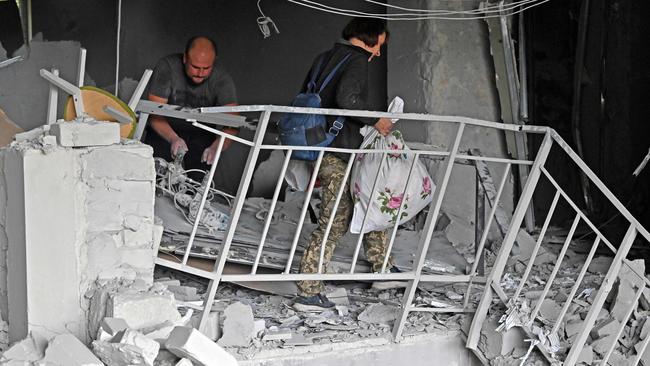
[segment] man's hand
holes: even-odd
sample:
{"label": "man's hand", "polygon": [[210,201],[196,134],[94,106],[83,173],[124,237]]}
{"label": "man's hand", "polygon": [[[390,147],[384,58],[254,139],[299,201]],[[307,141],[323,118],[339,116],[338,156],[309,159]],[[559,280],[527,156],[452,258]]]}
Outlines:
{"label": "man's hand", "polygon": [[181,138],[177,136],[170,141],[172,158],[175,158],[178,153],[182,151],[187,152],[188,148],[185,141]]}
{"label": "man's hand", "polygon": [[[213,143],[208,147],[205,149],[202,155],[201,162],[204,162],[210,165],[214,162],[216,155],[220,137],[217,137]],[[224,146],[222,147],[222,151],[226,150],[229,145],[230,140],[226,139],[228,140],[224,141]]]}
{"label": "man's hand", "polygon": [[375,123],[374,127],[381,135],[385,136],[389,134],[392,128],[393,124],[391,120],[387,118],[380,118],[376,124]]}

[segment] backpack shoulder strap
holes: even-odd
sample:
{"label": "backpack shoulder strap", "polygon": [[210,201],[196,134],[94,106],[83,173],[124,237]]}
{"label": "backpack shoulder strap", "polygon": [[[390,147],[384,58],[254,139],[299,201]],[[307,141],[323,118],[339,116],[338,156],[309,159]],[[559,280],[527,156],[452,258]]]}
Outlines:
{"label": "backpack shoulder strap", "polygon": [[311,70],[310,79],[310,80],[307,85],[307,93],[314,93],[316,89],[316,82],[321,72],[321,68],[324,60],[326,58],[326,54],[323,54],[319,59],[317,64],[315,68]]}
{"label": "backpack shoulder strap", "polygon": [[351,55],[351,53],[347,53],[343,58],[333,69],[326,77],[323,82],[318,91],[319,95],[322,91],[329,83],[335,75],[339,68],[347,62]]}

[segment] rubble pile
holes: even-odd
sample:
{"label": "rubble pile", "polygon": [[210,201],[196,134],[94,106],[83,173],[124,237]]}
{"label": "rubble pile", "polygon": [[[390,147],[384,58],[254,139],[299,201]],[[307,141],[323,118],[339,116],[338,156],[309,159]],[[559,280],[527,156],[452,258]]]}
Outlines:
{"label": "rubble pile", "polygon": [[[534,266],[518,299],[512,299],[528,262],[511,258],[501,282],[501,287],[511,300],[506,308],[500,301],[492,306],[488,320],[483,324],[479,349],[492,364],[507,364],[513,360],[520,362],[534,354],[538,360],[542,354],[528,351],[536,345],[544,351],[548,362],[562,361],[573,346],[596,295],[612,262],[612,257],[596,256],[588,267],[572,301],[557,327],[557,332],[552,332],[574,285],[587,258],[587,254],[568,249],[556,277],[544,299],[540,298],[557,260],[554,250],[545,251],[542,256],[536,256]],[[606,356],[612,343],[617,339],[616,344],[608,362],[612,365],[632,364],[650,330],[650,290],[645,287],[645,279],[636,274],[645,274],[644,260],[627,261],[622,267],[605,303],[599,313],[578,360],[578,364],[585,365],[598,364]],[[650,352],[645,352],[640,364],[650,365]],[[532,323],[530,317],[540,301],[539,312]],[[642,285],[644,289],[636,303],[636,295]],[[634,307],[631,316],[625,319],[630,307]]]}

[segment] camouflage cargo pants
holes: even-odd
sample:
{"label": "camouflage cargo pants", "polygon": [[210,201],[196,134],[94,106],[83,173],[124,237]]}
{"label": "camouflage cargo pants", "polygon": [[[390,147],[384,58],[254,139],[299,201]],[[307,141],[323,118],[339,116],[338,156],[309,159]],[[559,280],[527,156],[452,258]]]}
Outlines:
{"label": "camouflage cargo pants", "polygon": [[[308,246],[302,257],[300,265],[300,273],[317,273],[321,247],[328,222],[333,210],[337,195],[343,181],[347,164],[342,160],[331,154],[326,153],[323,158],[318,175],[322,186],[321,201],[321,209],[318,221],[318,226],[311,235]],[[349,188],[349,183],[347,181],[326,242],[323,263],[324,270],[331,258],[338,243],[348,230],[353,211],[353,204]],[[373,272],[380,272],[382,267],[387,245],[387,231],[376,231],[365,234],[363,240],[366,258],[371,263]],[[307,280],[297,282],[300,296],[309,296],[324,292],[324,287],[322,281]],[[389,258],[387,269],[391,268],[393,263],[392,258]]]}

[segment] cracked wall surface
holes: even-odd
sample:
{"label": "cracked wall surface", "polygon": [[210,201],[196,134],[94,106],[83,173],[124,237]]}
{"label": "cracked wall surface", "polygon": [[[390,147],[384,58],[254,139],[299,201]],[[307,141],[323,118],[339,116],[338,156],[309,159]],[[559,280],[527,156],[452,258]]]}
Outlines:
{"label": "cracked wall surface", "polygon": [[[152,283],[154,262],[157,249],[154,239],[154,215],[155,175],[151,147],[132,142],[99,147],[79,148],[54,147],[47,150],[29,140],[0,150],[0,289],[2,318],[9,320],[9,336],[12,341],[22,339],[30,330],[39,330],[40,334],[52,335],[63,332],[71,332],[81,339],[87,339],[87,313],[89,305],[86,297],[97,284],[117,279],[136,280]],[[8,274],[3,269],[8,265]]]}
{"label": "cracked wall surface", "polygon": [[[388,56],[388,98],[398,95],[405,99],[405,111],[410,112],[469,117],[491,121],[499,121],[499,105],[492,60],[490,53],[487,27],[482,20],[422,20],[418,21],[390,21],[389,26],[391,33]],[[457,232],[453,235],[466,241],[473,237],[474,227],[475,175],[473,167],[464,167],[456,164],[449,185],[450,189],[443,202],[443,210],[458,224],[450,227]],[[411,122],[400,122],[397,128],[402,130],[408,140],[422,142],[446,149],[450,147],[456,128],[448,124]],[[476,147],[486,156],[506,157],[505,137],[501,131],[486,128],[466,127],[460,146],[461,151]],[[412,3],[408,7],[435,10],[465,10],[478,8],[479,1],[457,1],[419,0]],[[512,177],[506,185],[501,202],[505,212],[512,212],[513,202]],[[488,163],[494,182],[498,182],[503,173],[504,165]],[[433,163],[430,167],[435,174],[439,164]],[[402,5],[395,1],[388,1],[397,5]]]}

